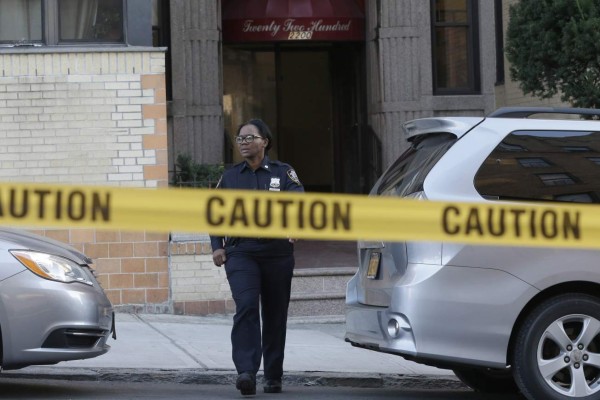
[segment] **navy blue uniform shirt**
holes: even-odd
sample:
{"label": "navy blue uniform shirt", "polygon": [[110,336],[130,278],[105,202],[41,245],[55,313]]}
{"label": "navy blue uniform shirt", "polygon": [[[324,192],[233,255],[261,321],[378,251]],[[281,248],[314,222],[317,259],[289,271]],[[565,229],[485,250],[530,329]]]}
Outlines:
{"label": "navy blue uniform shirt", "polygon": [[[235,165],[231,168],[224,172],[216,188],[228,189],[251,190],[286,191],[292,191],[303,192],[304,188],[297,176],[295,170],[289,165],[279,161],[271,160],[265,156],[260,167],[255,172],[250,168],[245,161]],[[213,252],[224,247],[224,237],[216,236],[211,236],[211,244]]]}

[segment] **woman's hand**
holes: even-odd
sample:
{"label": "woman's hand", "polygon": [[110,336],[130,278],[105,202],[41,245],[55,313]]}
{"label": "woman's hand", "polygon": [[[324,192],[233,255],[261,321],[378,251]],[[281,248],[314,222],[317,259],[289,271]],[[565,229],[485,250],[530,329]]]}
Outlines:
{"label": "woman's hand", "polygon": [[225,263],[227,256],[226,258],[226,253],[225,249],[218,249],[213,252],[213,261],[216,266],[220,267]]}

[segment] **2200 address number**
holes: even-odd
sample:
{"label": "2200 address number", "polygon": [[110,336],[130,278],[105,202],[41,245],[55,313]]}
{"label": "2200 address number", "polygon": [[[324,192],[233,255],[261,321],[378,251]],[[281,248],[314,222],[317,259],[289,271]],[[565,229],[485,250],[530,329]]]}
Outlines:
{"label": "2200 address number", "polygon": [[293,32],[289,32],[288,39],[289,40],[308,40],[312,38],[313,32],[311,31],[291,31]]}

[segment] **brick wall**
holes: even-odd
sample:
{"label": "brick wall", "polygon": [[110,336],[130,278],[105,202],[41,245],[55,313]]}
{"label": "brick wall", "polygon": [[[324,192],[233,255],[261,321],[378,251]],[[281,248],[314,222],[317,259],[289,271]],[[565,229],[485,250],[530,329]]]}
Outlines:
{"label": "brick wall", "polygon": [[[74,50],[55,52],[50,48],[26,50],[0,50],[0,180],[11,181],[106,185],[151,188],[168,186],[167,136],[165,78],[165,60],[163,51],[137,51],[132,48],[106,51]],[[167,312],[171,309],[169,287],[168,250],[168,234],[155,234],[148,232],[103,231],[91,229],[42,230],[36,232],[70,244],[94,258],[100,281],[115,306],[136,311]]]}
{"label": "brick wall", "polygon": [[174,234],[169,249],[171,269],[173,308],[175,314],[195,315],[222,314],[235,312],[235,306],[232,299],[224,268],[217,267],[213,264],[210,243],[207,236],[197,235],[180,235]]}

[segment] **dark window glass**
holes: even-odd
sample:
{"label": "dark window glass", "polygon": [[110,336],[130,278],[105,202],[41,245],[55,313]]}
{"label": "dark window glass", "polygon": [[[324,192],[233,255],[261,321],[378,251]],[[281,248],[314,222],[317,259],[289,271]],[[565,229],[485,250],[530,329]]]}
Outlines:
{"label": "dark window glass", "polygon": [[574,179],[567,174],[563,173],[557,173],[553,174],[539,174],[538,177],[540,178],[544,185],[551,186],[555,186],[570,185],[575,184]]}
{"label": "dark window glass", "polygon": [[504,41],[503,36],[503,21],[502,4],[502,0],[494,0],[495,33],[496,51],[496,85],[505,83],[504,68],[504,49],[503,45]]}
{"label": "dark window glass", "polygon": [[123,0],[59,0],[59,14],[60,36],[60,41],[77,41],[124,42],[123,17]]}
{"label": "dark window glass", "polygon": [[541,158],[519,158],[518,161],[520,165],[526,168],[540,168],[549,167],[550,165],[547,161]]}
{"label": "dark window glass", "polygon": [[467,6],[468,0],[436,0],[435,3],[435,18],[436,22],[455,23],[468,23],[468,18]]}
{"label": "dark window glass", "polygon": [[588,152],[592,150],[587,147],[583,146],[565,146],[564,148],[563,146],[563,151],[570,152]]}
{"label": "dark window glass", "polygon": [[23,43],[38,42],[42,40],[42,0],[0,0],[0,42],[9,43]]}
{"label": "dark window glass", "polygon": [[498,145],[503,151],[510,152],[525,152],[528,150],[519,145],[502,142]]}
{"label": "dark window glass", "polygon": [[446,133],[438,133],[415,138],[411,144],[411,147],[401,155],[382,177],[376,187],[377,193],[382,195],[403,197],[423,190],[423,183],[425,178],[431,169],[436,163],[456,141],[456,136]]}
{"label": "dark window glass", "polygon": [[566,202],[592,203],[595,202],[593,194],[589,193],[572,193],[574,194],[557,195],[554,199],[555,201]]}
{"label": "dark window glass", "polygon": [[478,53],[478,46],[476,12],[476,1],[468,0],[432,0],[432,8],[433,12],[432,25],[434,88],[435,94],[456,93],[475,93],[479,91]]}
{"label": "dark window glass", "polygon": [[466,27],[451,27],[453,28],[438,27],[435,32],[436,36],[436,46],[435,50],[436,64],[436,83],[438,89],[447,88],[468,88],[469,84],[469,62],[467,53],[468,31]]}
{"label": "dark window glass", "polygon": [[595,164],[596,164],[600,165],[600,157],[587,157],[588,160]]}
{"label": "dark window glass", "polygon": [[[572,202],[600,202],[600,172],[589,163],[600,159],[600,132],[564,131],[515,131],[508,135],[485,160],[475,177],[475,188],[483,197],[503,200],[522,200]],[[528,157],[519,156],[520,152],[514,152],[515,147],[527,152]],[[565,151],[565,148],[574,149],[586,149],[586,151]],[[543,174],[536,168],[544,168]],[[542,162],[548,165],[542,166]]]}

